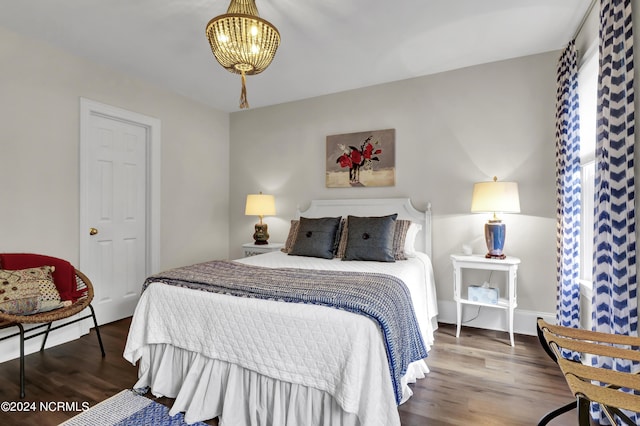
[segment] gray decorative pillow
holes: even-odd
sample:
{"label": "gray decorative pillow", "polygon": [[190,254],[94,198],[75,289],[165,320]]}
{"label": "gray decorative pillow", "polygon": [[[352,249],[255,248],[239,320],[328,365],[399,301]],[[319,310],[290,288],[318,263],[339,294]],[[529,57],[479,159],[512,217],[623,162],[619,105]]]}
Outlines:
{"label": "gray decorative pillow", "polygon": [[329,218],[307,218],[301,217],[296,238],[292,248],[289,253],[291,255],[325,258],[330,259],[334,257],[334,248],[341,217]]}
{"label": "gray decorative pillow", "polygon": [[[393,243],[394,256],[395,260],[406,260],[410,254],[406,252],[406,240],[409,236],[408,230],[411,229],[412,223],[410,220],[396,220]],[[336,255],[336,257],[343,258],[347,246],[348,228],[345,220],[343,218],[343,223],[341,227],[339,240]],[[417,226],[418,230],[421,229],[420,225],[412,224]],[[413,256],[415,258],[415,250],[412,250]],[[411,247],[413,247],[413,240],[411,242]],[[415,241],[415,234],[413,238]]]}
{"label": "gray decorative pillow", "polygon": [[348,216],[347,221],[347,242],[343,258],[343,260],[364,260],[388,262],[394,262],[395,260],[393,244],[395,231],[397,214],[379,217],[366,217]]}

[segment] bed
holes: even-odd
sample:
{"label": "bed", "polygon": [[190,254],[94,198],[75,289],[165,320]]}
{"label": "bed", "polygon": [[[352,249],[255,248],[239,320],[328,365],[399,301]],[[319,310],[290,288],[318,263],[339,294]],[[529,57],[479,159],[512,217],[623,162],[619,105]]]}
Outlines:
{"label": "bed", "polygon": [[[409,384],[425,377],[429,370],[424,358],[433,343],[433,333],[437,326],[437,303],[431,263],[431,211],[417,211],[408,199],[363,199],[357,200],[313,200],[307,210],[298,212],[295,219],[301,230],[312,222],[316,225],[326,218],[349,217],[353,234],[358,224],[356,219],[394,216],[395,223],[409,222],[411,229],[402,243],[406,259],[386,262],[366,260],[346,261],[335,257],[325,258],[278,251],[236,260],[206,263],[155,275],[148,279],[133,317],[123,357],[140,368],[135,389],[150,390],[154,395],[175,398],[170,413],[184,412],[187,423],[218,417],[220,426],[257,425],[400,425],[397,405],[406,401],[412,394]],[[186,288],[185,281],[198,281],[193,277],[206,276],[207,286],[246,273],[250,289],[280,279],[280,272],[288,273],[289,287],[305,286],[307,276],[317,276],[333,285],[360,275],[367,280],[405,284],[408,309],[399,302],[392,302],[401,312],[414,311],[394,325],[373,315],[361,315],[350,301],[337,309],[315,300],[293,303],[280,293],[263,297],[235,293],[236,290],[202,291]],[[409,335],[404,329],[413,328],[423,343],[409,358],[398,353],[410,344],[396,338],[398,334]],[[310,282],[307,293],[321,292],[325,288]],[[341,220],[334,250],[341,250],[337,241],[344,228],[345,220]],[[343,256],[354,254],[349,245]]]}

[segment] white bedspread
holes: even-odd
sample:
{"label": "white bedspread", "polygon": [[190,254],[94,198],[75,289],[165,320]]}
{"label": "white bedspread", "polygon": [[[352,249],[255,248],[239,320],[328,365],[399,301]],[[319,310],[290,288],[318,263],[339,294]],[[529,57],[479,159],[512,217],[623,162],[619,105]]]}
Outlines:
{"label": "white bedspread", "polygon": [[346,261],[336,258],[330,260],[311,257],[291,256],[281,252],[274,252],[261,255],[236,260],[240,262],[258,266],[271,267],[275,268],[280,267],[310,269],[381,273],[393,275],[403,280],[410,290],[417,319],[428,351],[433,343],[433,334],[437,325],[436,317],[438,313],[435,283],[431,261],[428,256],[423,253],[417,252],[415,257],[409,258],[408,260],[389,263],[384,262]]}
{"label": "white bedspread", "polygon": [[[328,307],[244,298],[187,289],[155,283],[150,285],[142,295],[135,312],[123,357],[133,363],[140,361],[138,387],[151,386],[153,394],[177,398],[171,413],[186,411],[185,417],[188,422],[208,419],[220,415],[221,404],[207,408],[205,403],[196,403],[213,387],[204,382],[212,378],[188,377],[203,374],[203,367],[193,368],[194,361],[185,362],[183,350],[205,358],[198,363],[210,363],[206,368],[228,371],[232,365],[263,377],[314,389],[331,396],[343,411],[354,414],[361,425],[399,425],[399,419],[381,334],[375,322],[366,317]],[[349,262],[289,256],[278,252],[238,260],[244,263],[270,267],[297,267],[311,269],[349,270],[382,272],[399,276],[409,287],[416,310],[416,314],[427,348],[433,343],[432,319],[437,315],[430,259],[423,255],[401,262],[382,264],[375,262]],[[403,402],[412,394],[406,383],[422,377],[428,370],[423,360],[412,364],[403,382]],[[164,356],[172,366],[161,368],[158,359]],[[178,356],[171,352],[167,355],[168,347],[178,351]],[[222,416],[220,424],[227,424]]]}

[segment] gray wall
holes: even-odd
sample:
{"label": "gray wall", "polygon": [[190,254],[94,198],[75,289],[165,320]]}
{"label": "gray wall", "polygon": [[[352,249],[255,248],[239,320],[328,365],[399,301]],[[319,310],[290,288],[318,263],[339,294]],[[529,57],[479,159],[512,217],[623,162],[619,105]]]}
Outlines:
{"label": "gray wall", "polygon": [[83,97],[161,119],[162,124],[161,217],[161,269],[218,257],[226,257],[228,253],[229,133],[229,115],[105,68],[85,61],[42,43],[30,40],[0,28],[0,118],[0,168],[2,175],[0,186],[0,252],[34,252],[59,256],[79,265],[79,98]]}
{"label": "gray wall", "polygon": [[[230,256],[241,256],[241,243],[250,242],[256,218],[243,216],[246,194],[261,191],[276,195],[277,217],[266,217],[272,241],[285,241],[289,223],[298,205],[303,208],[314,198],[353,198],[408,197],[422,210],[431,202],[434,214],[433,233],[433,260],[442,317],[451,319],[452,271],[449,254],[459,252],[462,244],[471,242],[475,252],[484,253],[483,224],[488,217],[469,213],[473,182],[489,180],[495,175],[500,179],[519,182],[522,213],[504,216],[507,227],[506,253],[523,259],[519,273],[518,310],[535,313],[555,313],[555,71],[559,51],[483,65],[296,102],[232,113],[230,132]],[[325,187],[325,139],[328,135],[388,128],[396,129],[396,187],[338,189]]]}

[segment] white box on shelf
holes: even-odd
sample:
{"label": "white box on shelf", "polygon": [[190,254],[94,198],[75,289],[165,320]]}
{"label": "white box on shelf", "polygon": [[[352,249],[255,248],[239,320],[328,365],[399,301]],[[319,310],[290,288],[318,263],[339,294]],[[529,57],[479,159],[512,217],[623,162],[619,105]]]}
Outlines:
{"label": "white box on shelf", "polygon": [[482,286],[470,285],[468,288],[468,300],[475,302],[485,303],[490,304],[497,304],[499,299],[499,288],[494,288]]}

